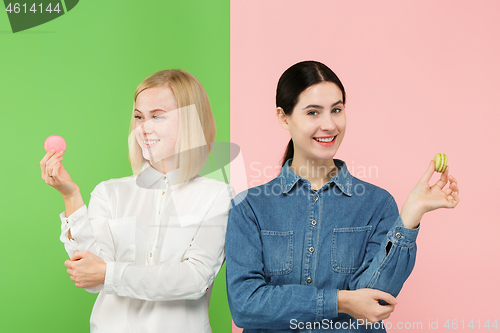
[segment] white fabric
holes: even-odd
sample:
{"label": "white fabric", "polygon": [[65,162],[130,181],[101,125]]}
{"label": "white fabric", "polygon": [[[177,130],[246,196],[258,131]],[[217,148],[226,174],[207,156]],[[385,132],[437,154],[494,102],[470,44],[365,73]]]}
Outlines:
{"label": "white fabric", "polygon": [[[199,176],[184,184],[176,184],[179,168],[165,175],[148,166],[140,175],[105,181],[98,184],[92,193],[88,208],[83,206],[68,217],[61,213],[61,239],[70,258],[76,250],[92,252],[102,258],[107,264],[105,284],[94,288],[87,288],[88,292],[100,292],[94,305],[90,321],[91,332],[173,332],[211,332],[208,316],[208,307],[212,284],[224,261],[224,243],[229,207],[234,194],[232,187],[222,182]],[[67,239],[69,228],[74,241]]]}

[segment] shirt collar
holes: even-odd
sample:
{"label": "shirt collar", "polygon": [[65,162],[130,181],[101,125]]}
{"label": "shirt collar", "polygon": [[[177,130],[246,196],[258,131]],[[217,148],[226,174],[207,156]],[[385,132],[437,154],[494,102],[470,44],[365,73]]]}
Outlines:
{"label": "shirt collar", "polygon": [[[345,165],[345,162],[339,159],[334,159],[334,163],[339,170],[339,172],[326,183],[322,187],[328,186],[333,182],[345,195],[352,196],[352,183],[353,178]],[[292,171],[290,167],[293,158],[289,158],[285,163],[280,172],[281,184],[282,193],[288,193],[292,188],[298,181],[299,179],[303,179]]]}
{"label": "shirt collar", "polygon": [[140,174],[137,176],[136,183],[139,187],[155,189],[166,189],[167,185],[172,186],[176,185],[178,180],[179,168],[164,174],[151,167],[149,163],[146,163],[143,168]]}

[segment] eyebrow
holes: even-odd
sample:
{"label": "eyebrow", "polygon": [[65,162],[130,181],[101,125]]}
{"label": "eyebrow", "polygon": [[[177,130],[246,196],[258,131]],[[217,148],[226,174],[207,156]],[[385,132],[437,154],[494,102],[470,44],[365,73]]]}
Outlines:
{"label": "eyebrow", "polygon": [[[159,111],[160,112],[166,112],[165,110],[159,109],[156,109],[149,111],[151,113]],[[144,112],[142,112],[136,108],[133,110],[136,111],[142,114]]]}
{"label": "eyebrow", "polygon": [[[324,109],[324,107],[319,105],[311,104],[302,109],[304,110],[309,108],[313,108]],[[341,100],[338,101],[331,105],[333,106],[331,107],[333,107],[339,104],[343,104],[343,101]]]}

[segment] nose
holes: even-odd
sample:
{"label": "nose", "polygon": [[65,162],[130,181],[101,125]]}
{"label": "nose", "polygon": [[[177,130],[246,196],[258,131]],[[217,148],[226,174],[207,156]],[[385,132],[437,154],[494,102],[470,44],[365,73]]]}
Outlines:
{"label": "nose", "polygon": [[321,129],[326,132],[334,131],[337,126],[333,114],[329,112],[326,112],[322,114],[324,115],[324,116],[321,123]]}
{"label": "nose", "polygon": [[149,121],[145,121],[142,125],[141,123],[141,129],[143,134],[147,135],[152,133],[152,124],[151,120],[147,120]]}

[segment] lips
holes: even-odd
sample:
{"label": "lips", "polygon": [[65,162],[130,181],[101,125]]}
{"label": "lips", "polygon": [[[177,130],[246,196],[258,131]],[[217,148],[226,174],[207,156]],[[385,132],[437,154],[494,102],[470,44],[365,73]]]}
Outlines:
{"label": "lips", "polygon": [[336,136],[330,136],[328,137],[314,137],[315,140],[319,142],[330,142],[334,140]]}
{"label": "lips", "polygon": [[153,140],[147,139],[149,140],[144,140],[143,142],[143,146],[146,148],[150,148],[152,147],[160,141],[159,139],[155,140]]}
{"label": "lips", "polygon": [[313,137],[313,138],[316,142],[322,146],[327,147],[333,146],[335,144],[337,135],[336,136],[320,137]]}

